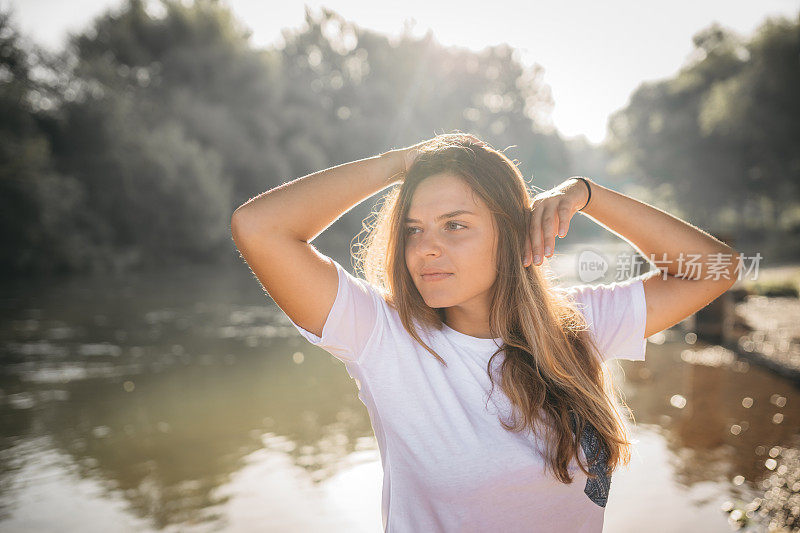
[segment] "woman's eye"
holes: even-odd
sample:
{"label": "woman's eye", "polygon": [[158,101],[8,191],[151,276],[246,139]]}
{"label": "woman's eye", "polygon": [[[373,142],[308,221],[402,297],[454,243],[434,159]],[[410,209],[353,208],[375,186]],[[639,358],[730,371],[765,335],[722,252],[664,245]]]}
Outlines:
{"label": "woman's eye", "polygon": [[[455,226],[459,226],[463,228],[467,228],[464,225],[456,222],[451,221],[446,224],[446,226],[450,227]],[[412,230],[420,229],[416,227],[407,227],[406,230],[406,234],[412,234],[415,232]]]}

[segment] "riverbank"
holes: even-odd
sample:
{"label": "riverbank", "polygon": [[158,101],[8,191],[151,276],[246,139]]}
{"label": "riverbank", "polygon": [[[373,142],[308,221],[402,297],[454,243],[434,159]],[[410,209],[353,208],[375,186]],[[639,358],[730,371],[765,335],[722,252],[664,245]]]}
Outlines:
{"label": "riverbank", "polygon": [[727,347],[743,358],[770,369],[800,385],[800,299],[793,297],[771,297],[755,295],[747,295],[742,302],[735,303],[735,344],[732,340]]}
{"label": "riverbank", "polygon": [[732,303],[729,308],[732,312],[731,330],[726,337],[725,347],[733,351],[742,358],[771,370],[800,386],[800,298],[796,297],[800,276],[800,266],[788,265],[762,270],[759,274],[757,280],[749,280],[738,283],[731,291]]}

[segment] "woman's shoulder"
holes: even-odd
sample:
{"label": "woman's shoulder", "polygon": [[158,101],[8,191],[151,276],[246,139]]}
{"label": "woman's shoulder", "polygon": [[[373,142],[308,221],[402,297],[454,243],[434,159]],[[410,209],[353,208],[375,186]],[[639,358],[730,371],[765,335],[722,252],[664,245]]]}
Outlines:
{"label": "woman's shoulder", "polygon": [[621,358],[643,360],[646,341],[644,335],[646,319],[646,304],[642,277],[638,276],[624,280],[594,284],[583,283],[557,289],[565,296],[576,303],[576,309],[582,314],[606,359],[613,358]]}

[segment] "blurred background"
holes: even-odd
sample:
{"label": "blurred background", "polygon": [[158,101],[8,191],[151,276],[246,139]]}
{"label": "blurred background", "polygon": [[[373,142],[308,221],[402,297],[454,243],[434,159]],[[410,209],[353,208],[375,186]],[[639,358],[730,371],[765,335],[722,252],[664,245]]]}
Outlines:
{"label": "blurred background", "polygon": [[[646,362],[615,361],[612,369],[635,416],[633,462],[615,474],[605,519],[605,531],[800,531],[800,55],[800,11],[795,2],[541,3],[499,1],[478,9],[463,3],[410,1],[397,5],[351,1],[262,3],[254,0],[207,1],[5,0],[0,3],[0,527],[8,531],[380,531],[381,465],[367,412],[341,362],[302,339],[252,275],[230,239],[230,214],[248,198],[303,175],[458,129],[477,135],[515,160],[534,193],[552,187],[573,175],[585,175],[696,224],[757,261],[729,293],[689,319],[649,339]],[[576,217],[550,263],[561,284],[576,283],[575,258],[587,248],[606,255],[636,253],[626,242],[584,217]],[[313,243],[353,271],[349,253],[380,194],[351,209]]]}

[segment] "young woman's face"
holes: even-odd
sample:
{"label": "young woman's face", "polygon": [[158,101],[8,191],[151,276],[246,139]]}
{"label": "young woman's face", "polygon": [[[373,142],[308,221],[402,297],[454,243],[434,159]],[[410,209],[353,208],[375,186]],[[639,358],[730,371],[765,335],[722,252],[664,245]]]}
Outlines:
{"label": "young woman's face", "polygon": [[[405,259],[410,275],[428,307],[439,308],[459,306],[469,314],[488,314],[489,292],[496,278],[495,261],[497,238],[493,217],[486,205],[460,177],[450,173],[440,173],[427,178],[420,183],[414,192],[404,228],[406,234]],[[443,271],[449,274],[440,278],[423,276],[423,272],[429,269]],[[438,218],[458,211],[462,212],[445,218]]]}

